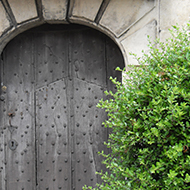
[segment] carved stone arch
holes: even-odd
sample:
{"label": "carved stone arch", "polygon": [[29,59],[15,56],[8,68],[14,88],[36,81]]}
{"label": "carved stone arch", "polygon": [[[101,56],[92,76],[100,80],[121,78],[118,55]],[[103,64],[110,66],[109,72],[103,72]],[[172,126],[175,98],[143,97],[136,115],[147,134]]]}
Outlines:
{"label": "carved stone arch", "polygon": [[73,23],[86,25],[101,31],[102,32],[107,35],[117,44],[121,51],[125,61],[125,65],[132,64],[138,64],[138,63],[129,58],[129,52],[140,53],[142,49],[146,50],[146,46],[147,42],[146,37],[148,35],[155,39],[157,32],[157,17],[158,5],[156,0],[127,0],[129,1],[119,0],[115,1],[111,0],[61,0],[28,0],[2,0],[0,3],[0,52],[2,51],[6,44],[18,34],[33,27],[46,23]]}

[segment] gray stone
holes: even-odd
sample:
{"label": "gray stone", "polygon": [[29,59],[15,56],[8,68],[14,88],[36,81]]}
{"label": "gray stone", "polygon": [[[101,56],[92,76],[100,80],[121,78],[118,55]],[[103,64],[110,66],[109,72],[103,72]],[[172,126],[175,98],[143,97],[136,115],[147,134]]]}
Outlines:
{"label": "gray stone", "polygon": [[176,25],[176,23],[180,25],[182,25],[189,21],[190,17],[190,0],[166,0],[161,0],[160,9],[160,28],[161,30],[160,37],[163,42],[166,38],[170,37],[168,29],[171,28],[172,25]]}
{"label": "gray stone", "polygon": [[10,27],[10,23],[8,17],[8,16],[1,2],[0,3],[0,37],[2,35],[4,31],[8,29]]}
{"label": "gray stone", "polygon": [[116,0],[111,0],[101,20],[100,19],[100,23],[102,26],[107,28],[118,37],[119,36],[132,25],[137,21],[140,19],[152,9],[154,8],[154,0]]}
{"label": "gray stone", "polygon": [[67,0],[42,0],[42,10],[44,19],[48,21],[55,21],[53,22],[60,21],[64,21],[66,20],[67,6]]}
{"label": "gray stone", "polygon": [[35,0],[8,0],[8,1],[10,5],[14,15],[17,22],[18,23],[20,23],[26,21],[30,19],[36,18],[38,16],[36,8]]}
{"label": "gray stone", "polygon": [[148,46],[148,41],[147,36],[149,35],[152,41],[156,39],[156,21],[154,20],[143,27],[134,33],[130,36],[129,36],[121,42],[126,53],[127,57],[127,65],[139,65],[139,64],[130,54],[130,53],[134,53],[137,54],[138,57],[140,57],[143,55],[142,50],[147,53],[148,53],[148,49],[147,44]]}
{"label": "gray stone", "polygon": [[181,25],[182,24],[186,23],[189,20],[190,16],[190,1],[188,0],[175,0],[169,1],[161,0],[161,2],[160,7],[161,5],[160,14],[160,19],[161,29],[164,29],[169,28],[173,25],[177,23]]}
{"label": "gray stone", "polygon": [[72,11],[71,16],[72,19],[78,19],[78,18],[87,20],[94,21],[95,18],[97,14],[99,9],[102,2],[102,0],[75,0],[74,2]]}

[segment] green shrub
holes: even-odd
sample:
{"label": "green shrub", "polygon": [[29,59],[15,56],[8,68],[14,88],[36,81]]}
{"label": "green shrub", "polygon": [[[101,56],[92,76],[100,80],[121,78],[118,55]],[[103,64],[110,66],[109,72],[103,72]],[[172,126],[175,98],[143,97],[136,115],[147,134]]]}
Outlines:
{"label": "green shrub", "polygon": [[112,129],[107,145],[112,150],[109,155],[102,154],[105,158],[104,164],[111,172],[99,173],[104,183],[98,184],[96,188],[88,187],[84,187],[84,189],[119,190],[143,189],[150,190],[169,190],[190,189],[190,41],[190,23],[186,27],[180,28],[175,26],[171,31],[172,37],[163,43],[156,39],[156,44],[149,44],[150,52],[141,58],[137,58],[140,64],[140,67],[134,67],[127,72],[128,78],[122,84],[115,79],[111,79],[117,87],[117,93],[106,92],[107,95],[112,95],[111,99],[105,101],[101,100],[97,107],[103,108],[108,114],[108,119],[104,122],[104,126]]}

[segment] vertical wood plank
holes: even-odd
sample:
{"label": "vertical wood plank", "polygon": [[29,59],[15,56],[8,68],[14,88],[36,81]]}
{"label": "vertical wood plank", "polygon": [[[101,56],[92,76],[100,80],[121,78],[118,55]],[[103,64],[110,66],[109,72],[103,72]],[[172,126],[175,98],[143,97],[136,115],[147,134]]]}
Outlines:
{"label": "vertical wood plank", "polygon": [[71,162],[70,153],[69,124],[69,110],[70,110],[68,102],[68,56],[68,41],[67,32],[53,31],[49,30],[40,34],[39,30],[36,34],[36,42],[35,46],[36,56],[35,60],[36,70],[36,117],[37,147],[37,169],[38,189],[71,189]]}
{"label": "vertical wood plank", "polygon": [[[34,120],[34,85],[33,70],[32,47],[32,37],[22,34],[9,43],[8,48],[5,49],[4,54],[4,69],[3,84],[7,87],[5,95],[5,107],[4,124],[6,128],[4,131],[6,133],[5,144],[6,145],[4,153],[5,155],[6,174],[7,178],[6,183],[7,189],[35,189],[35,148],[34,129],[35,125]],[[16,146],[16,150],[10,150],[10,145],[12,144],[12,146]],[[15,143],[11,143],[11,139],[15,141]]]}
{"label": "vertical wood plank", "polygon": [[4,143],[5,135],[6,135],[4,131],[5,130],[4,117],[4,106],[5,108],[4,93],[6,91],[2,90],[5,88],[3,82],[3,61],[4,60],[0,59],[0,88],[1,86],[0,91],[0,189],[2,189],[2,190],[6,188],[6,179],[5,162],[4,164],[5,156],[5,147]]}
{"label": "vertical wood plank", "polygon": [[119,49],[111,39],[107,38],[106,39],[106,53],[107,67],[107,72],[108,86],[108,90],[116,91],[115,90],[115,86],[109,79],[111,75],[114,79],[116,77],[118,81],[122,82],[122,73],[118,71],[114,70],[118,67],[120,67],[122,70],[124,67],[124,62],[123,57],[120,50]]}
{"label": "vertical wood plank", "polygon": [[68,61],[68,40],[67,33],[63,31],[64,32],[54,31],[50,31],[46,32],[42,31],[43,32],[37,32],[35,36],[35,40],[36,46],[35,45],[36,61],[37,59],[36,66],[36,87],[39,88],[43,86],[68,76],[68,64],[66,64]]}
{"label": "vertical wood plank", "polygon": [[103,150],[107,152],[107,148],[104,146],[103,142],[107,140],[107,129],[102,127],[102,122],[106,119],[106,115],[104,111],[96,107],[99,100],[104,97],[104,91],[107,85],[106,64],[105,36],[99,32],[88,29],[83,31],[79,31],[75,33],[71,36],[71,46],[73,51],[71,51],[71,58],[73,65],[73,72],[74,83],[73,87],[74,95],[73,105],[74,113],[74,137],[73,139],[74,151],[72,159],[73,167],[73,186],[76,190],[80,190],[85,184],[95,186],[96,183],[101,181],[100,180],[99,176],[96,176],[95,172],[105,168],[101,163],[103,159],[99,156],[98,152]]}
{"label": "vertical wood plank", "polygon": [[39,189],[70,189],[70,179],[71,181],[70,170],[71,161],[70,158],[69,133],[69,125],[67,117],[68,111],[67,99],[66,88],[66,81],[67,80],[63,79],[56,82],[50,84],[41,88],[37,89],[36,94],[37,106],[36,119],[37,129],[38,150],[37,161],[37,171],[38,183]]}
{"label": "vertical wood plank", "polygon": [[94,174],[104,168],[102,164],[102,157],[98,153],[99,151],[106,150],[104,143],[107,139],[107,129],[102,127],[102,123],[105,119],[106,115],[104,111],[97,108],[96,106],[100,98],[104,98],[104,89],[101,87],[94,84],[91,84],[87,82],[75,79],[74,88],[74,118],[75,122],[74,128],[75,126],[74,135],[74,148],[73,165],[74,170],[73,175],[74,185],[77,190],[81,189],[84,184],[95,186],[96,183],[100,181],[99,177]]}
{"label": "vertical wood plank", "polygon": [[102,86],[106,86],[106,70],[105,49],[105,36],[99,32],[93,30],[87,29],[80,30],[77,31],[79,32],[74,32],[72,36],[72,58],[74,73],[73,71],[74,77]]}

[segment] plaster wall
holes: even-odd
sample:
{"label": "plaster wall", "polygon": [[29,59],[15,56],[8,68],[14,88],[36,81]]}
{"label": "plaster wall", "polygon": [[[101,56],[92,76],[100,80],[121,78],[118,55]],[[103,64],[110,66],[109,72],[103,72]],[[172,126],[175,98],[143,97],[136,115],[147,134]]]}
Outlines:
{"label": "plaster wall", "polygon": [[190,18],[190,0],[95,0],[97,1],[91,0],[1,0],[0,3],[0,53],[7,43],[18,34],[26,30],[44,23],[76,23],[86,25],[101,31],[113,39],[120,48],[124,58],[126,66],[132,64],[139,65],[129,54],[129,52],[135,53],[140,57],[142,50],[147,51],[147,34],[153,40],[158,37],[163,41],[169,36],[168,29],[177,23],[181,25],[187,22]]}

